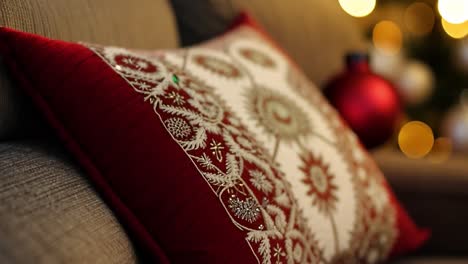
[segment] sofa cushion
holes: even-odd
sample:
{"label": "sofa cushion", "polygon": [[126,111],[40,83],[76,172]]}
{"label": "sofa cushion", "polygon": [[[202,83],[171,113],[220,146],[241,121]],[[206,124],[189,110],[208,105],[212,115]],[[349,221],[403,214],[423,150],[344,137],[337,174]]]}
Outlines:
{"label": "sofa cushion", "polygon": [[64,42],[7,29],[0,29],[1,49],[12,71],[41,109],[67,145],[88,171],[90,176],[108,199],[135,236],[157,260],[160,256],[159,245],[173,263],[242,263],[280,261],[293,263],[316,262],[322,259],[333,262],[351,258],[364,263],[372,263],[418,247],[428,235],[416,227],[395,199],[378,169],[357,140],[316,88],[284,52],[248,17],[244,16],[237,26],[223,36],[199,46],[186,49],[165,51],[141,51],[105,46]]}
{"label": "sofa cushion", "polygon": [[76,167],[56,144],[52,142],[16,142],[16,143],[0,143],[0,263],[137,263],[137,257],[130,241],[111,211],[103,202],[83,176],[83,172]]}
{"label": "sofa cushion", "polygon": [[[134,48],[174,48],[178,46],[178,36],[172,12],[166,0],[65,0],[9,0],[0,2],[0,26],[6,26],[28,32],[40,34],[52,38],[73,41],[83,41],[114,45],[121,45]],[[36,122],[37,116],[33,111],[23,106],[29,102],[22,98],[11,83],[0,65],[0,140],[10,137],[20,137],[36,135],[45,123]],[[147,33],[147,28],[151,28],[151,34]]]}
{"label": "sofa cushion", "polygon": [[[178,46],[178,36],[172,11],[166,0],[135,0],[131,1],[121,0],[11,0],[0,2],[0,26],[6,26],[27,32],[39,34],[52,38],[73,41],[81,41],[94,42],[111,45],[122,45],[134,48],[172,48]],[[151,34],[148,34],[147,28],[151,28]]]}
{"label": "sofa cushion", "polygon": [[176,15],[182,41],[184,45],[193,44],[213,37],[223,32],[232,20],[243,10],[247,10],[265,27],[268,32],[291,56],[301,67],[312,81],[321,85],[342,69],[343,56],[349,51],[365,49],[366,45],[362,37],[362,33],[353,19],[342,10],[337,0],[296,0],[292,1],[278,0],[200,0],[196,1],[176,0],[171,0]]}

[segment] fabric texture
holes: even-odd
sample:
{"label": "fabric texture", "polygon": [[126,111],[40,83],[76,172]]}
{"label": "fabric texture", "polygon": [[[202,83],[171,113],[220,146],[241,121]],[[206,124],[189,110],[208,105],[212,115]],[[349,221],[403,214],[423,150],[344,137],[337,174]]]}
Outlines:
{"label": "fabric texture", "polygon": [[137,263],[137,258],[131,243],[121,226],[109,208],[104,204],[85,178],[82,171],[78,169],[55,143],[47,142],[0,143],[0,263]]}
{"label": "fabric texture", "polygon": [[309,78],[315,83],[321,86],[343,68],[343,57],[347,52],[366,49],[367,45],[362,38],[362,34],[352,19],[340,7],[338,1],[322,0],[297,0],[293,1],[275,0],[257,0],[253,1],[237,0],[201,0],[197,1],[171,0],[179,28],[181,41],[185,45],[194,44],[214,37],[223,32],[240,12],[247,10],[255,19],[261,23],[276,42],[280,44],[301,67]]}
{"label": "fabric texture", "polygon": [[[51,38],[72,41],[84,41],[112,45],[120,45],[135,48],[175,48],[178,44],[178,36],[172,11],[167,1],[163,0],[136,0],[131,2],[124,0],[69,0],[65,1],[59,0],[10,0],[0,2],[0,25],[17,29],[22,31],[39,34]],[[152,34],[147,34],[147,28],[151,28]]]}
{"label": "fabric texture", "polygon": [[248,263],[263,262],[317,263],[323,260],[334,263],[351,260],[363,263],[374,263],[417,247],[427,238],[427,233],[418,229],[397,202],[378,169],[337,114],[298,68],[249,17],[242,15],[233,29],[221,37],[200,46],[171,51],[136,51],[113,47],[57,41],[4,28],[0,31],[1,49],[11,71],[46,116],[68,147],[87,170],[93,181],[145,250],[151,253],[155,261],[182,263]]}
{"label": "fabric texture", "polygon": [[[173,48],[178,47],[178,35],[172,11],[167,1],[163,0],[138,0],[134,1],[118,0],[9,0],[0,2],[0,26],[5,26],[28,32],[39,34],[52,38],[73,41],[83,41],[113,45],[118,45],[135,48]],[[38,137],[45,134],[44,122],[40,120],[35,110],[30,107],[31,103],[19,92],[3,71],[3,68],[0,64],[0,140],[29,137]],[[147,28],[151,28],[152,34],[146,34]]]}

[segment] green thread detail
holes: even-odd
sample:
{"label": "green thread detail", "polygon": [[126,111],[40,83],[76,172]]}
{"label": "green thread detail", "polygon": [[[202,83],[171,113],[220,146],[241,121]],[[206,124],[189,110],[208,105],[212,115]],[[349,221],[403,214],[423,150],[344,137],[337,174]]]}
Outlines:
{"label": "green thread detail", "polygon": [[172,77],[172,81],[176,84],[180,83],[179,82],[179,77],[177,75],[173,74]]}

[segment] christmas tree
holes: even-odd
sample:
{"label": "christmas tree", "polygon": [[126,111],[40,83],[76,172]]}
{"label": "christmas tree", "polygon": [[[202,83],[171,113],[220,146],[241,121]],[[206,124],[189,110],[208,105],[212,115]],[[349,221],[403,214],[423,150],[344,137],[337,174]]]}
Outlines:
{"label": "christmas tree", "polygon": [[372,67],[375,71],[393,82],[403,100],[406,121],[417,120],[424,122],[432,128],[435,138],[453,145],[454,149],[468,152],[468,15],[468,0],[429,0],[425,1],[393,0],[338,0],[344,11],[354,17],[369,41]]}

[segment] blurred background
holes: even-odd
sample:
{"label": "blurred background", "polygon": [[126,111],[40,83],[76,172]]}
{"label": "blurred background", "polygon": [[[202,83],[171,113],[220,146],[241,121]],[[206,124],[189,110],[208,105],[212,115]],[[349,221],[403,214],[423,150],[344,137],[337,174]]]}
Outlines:
{"label": "blurred background", "polygon": [[[452,155],[463,155],[468,153],[468,0],[339,0],[342,11],[353,17],[368,41],[371,60],[371,69],[392,82],[400,95],[405,113],[399,120],[388,147],[400,149],[408,158],[423,158],[435,163],[446,162]],[[412,138],[409,143],[399,142],[398,138]],[[409,122],[417,120],[421,122]]]}

